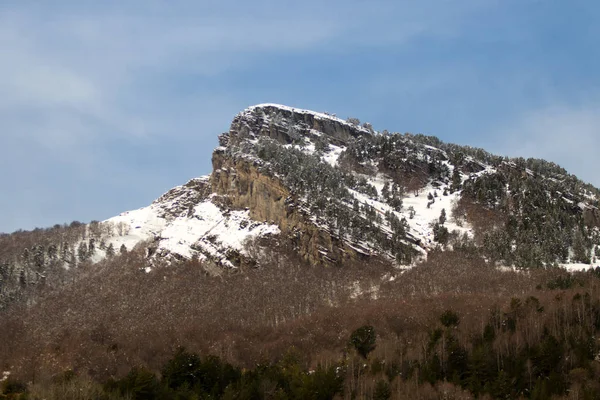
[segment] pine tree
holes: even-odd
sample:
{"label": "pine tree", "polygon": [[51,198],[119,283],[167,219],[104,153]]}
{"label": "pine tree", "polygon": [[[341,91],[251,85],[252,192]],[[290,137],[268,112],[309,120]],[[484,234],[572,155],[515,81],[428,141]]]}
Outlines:
{"label": "pine tree", "polygon": [[409,214],[409,219],[413,219],[415,217],[416,213],[416,211],[413,206],[409,206],[408,210]]}
{"label": "pine tree", "polygon": [[391,391],[389,383],[384,380],[379,380],[375,387],[375,389],[373,395],[373,400],[387,400],[391,398]]}
{"label": "pine tree", "polygon": [[387,201],[390,197],[390,189],[389,182],[386,181],[382,189],[382,196],[385,201]]}
{"label": "pine tree", "polygon": [[78,247],[77,255],[80,262],[83,262],[87,260],[88,258],[88,248],[86,242],[82,241]]}
{"label": "pine tree", "polygon": [[115,251],[114,246],[111,242],[106,249],[106,255],[108,258],[112,258],[115,254]]}
{"label": "pine tree", "polygon": [[94,256],[96,248],[95,243],[96,240],[94,238],[90,238],[88,244],[88,257]]}
{"label": "pine tree", "polygon": [[461,187],[462,179],[459,171],[458,168],[454,168],[453,174],[452,177],[451,191],[454,192],[460,189]]}
{"label": "pine tree", "polygon": [[583,263],[588,264],[591,262],[590,257],[590,252],[586,243],[586,239],[584,235],[580,229],[576,229],[573,238],[573,245],[574,261]]}
{"label": "pine tree", "polygon": [[369,325],[365,325],[357,329],[351,334],[350,343],[357,351],[362,357],[366,359],[369,353],[375,349],[376,345],[376,333],[374,327]]}

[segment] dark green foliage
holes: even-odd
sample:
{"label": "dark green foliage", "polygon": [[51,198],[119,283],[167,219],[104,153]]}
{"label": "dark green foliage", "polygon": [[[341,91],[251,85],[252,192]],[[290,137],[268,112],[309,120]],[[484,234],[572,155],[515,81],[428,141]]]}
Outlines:
{"label": "dark green foliage", "polygon": [[202,362],[198,355],[186,352],[185,349],[180,347],[177,350],[173,358],[168,361],[163,368],[161,373],[163,383],[174,390],[186,385],[191,388],[195,384],[199,377],[198,371],[199,372]]}
{"label": "dark green foliage", "polygon": [[135,368],[121,380],[108,382],[104,387],[107,391],[138,399],[221,399],[252,400],[256,399],[323,400],[330,400],[343,391],[344,370],[336,364],[326,367],[320,365],[313,371],[306,371],[300,367],[298,359],[290,354],[276,364],[259,364],[254,368],[243,372],[239,369],[213,356],[202,358],[196,354],[187,352],[181,347],[162,368],[162,379],[159,383],[154,374],[142,368]]}
{"label": "dark green foliage", "polygon": [[334,367],[326,368],[320,366],[312,373],[307,375],[304,380],[304,388],[300,391],[301,396],[297,398],[317,400],[328,400],[333,399],[335,395],[342,392],[344,378],[338,375]]}
{"label": "dark green foliage", "polygon": [[343,162],[347,161],[353,165],[367,165],[373,162],[377,164],[380,171],[387,173],[396,179],[401,180],[407,176],[418,176],[424,183],[429,178],[435,181],[449,179],[450,173],[447,165],[442,162],[448,160],[444,152],[433,149],[413,140],[411,136],[405,136],[397,134],[391,135],[377,135],[359,138],[348,145],[345,152],[340,157]]}
{"label": "dark green foliage", "polygon": [[459,325],[460,319],[458,315],[458,314],[451,310],[447,310],[440,316],[440,321],[445,328],[455,327]]}
{"label": "dark green foliage", "polygon": [[[330,232],[357,242],[368,241],[381,251],[390,253],[400,260],[410,260],[414,251],[407,243],[405,228],[395,221],[392,238],[380,229],[383,222],[382,215],[372,205],[360,203],[349,190],[349,188],[376,200],[379,196],[376,188],[370,184],[364,176],[359,176],[322,162],[318,156],[307,154],[296,148],[285,148],[277,142],[266,138],[262,138],[249,149],[241,149],[250,152],[266,162],[262,167],[265,172],[279,176],[292,191],[297,198],[303,198],[308,204],[311,214],[317,218],[317,222],[327,227]],[[390,189],[388,185],[383,194],[391,206],[398,211],[402,208],[401,191],[397,184]]]}
{"label": "dark green foliage", "polygon": [[437,242],[443,245],[447,245],[449,238],[449,232],[447,228],[439,223],[436,222],[433,227],[434,239]]}
{"label": "dark green foliage", "polygon": [[566,273],[565,274],[558,276],[552,280],[548,281],[546,285],[548,289],[553,290],[557,289],[564,290],[569,289],[575,286],[580,284],[577,279],[577,278],[570,274]]}
{"label": "dark green foliage", "polygon": [[136,367],[131,370],[128,375],[121,379],[116,381],[109,381],[105,386],[108,391],[115,391],[125,396],[129,396],[135,400],[146,400],[161,399],[161,387],[155,374],[142,367]]}
{"label": "dark green foliage", "polygon": [[462,179],[459,171],[457,167],[456,166],[453,172],[452,177],[451,191],[454,192],[461,189],[462,185]]}
{"label": "dark green foliage", "polygon": [[445,209],[442,209],[440,215],[439,219],[439,223],[440,225],[444,225],[446,221],[447,218]]}
{"label": "dark green foliage", "polygon": [[365,325],[355,330],[351,335],[350,339],[350,343],[357,351],[362,357],[366,359],[369,353],[375,349],[376,345],[376,333],[374,328],[369,325]]}
{"label": "dark green foliage", "polygon": [[484,254],[491,259],[526,268],[546,266],[568,261],[569,249],[573,249],[572,261],[590,263],[593,244],[590,238],[592,233],[585,225],[581,209],[575,205],[584,200],[579,189],[573,188],[571,192],[565,185],[565,180],[555,181],[540,178],[526,171],[524,163],[511,166],[507,165],[496,172],[469,179],[464,182],[463,195],[468,199],[489,209],[497,211],[505,217],[505,224],[485,234],[483,248]]}
{"label": "dark green foliage", "polygon": [[112,258],[115,254],[115,251],[114,246],[111,242],[107,247],[106,250],[106,255],[108,258]]}
{"label": "dark green foliage", "polygon": [[241,375],[239,370],[226,363],[221,362],[219,358],[211,356],[207,357],[203,360],[196,354],[186,352],[184,348],[179,348],[176,352],[173,358],[168,361],[163,368],[162,373],[162,382],[168,387],[175,390],[182,389],[188,389],[199,394],[203,393],[207,393],[213,396],[221,396],[230,383],[238,381]]}
{"label": "dark green foliage", "polygon": [[86,243],[82,241],[78,247],[78,253],[77,251],[78,260],[81,262],[88,260],[89,256],[91,255],[88,251],[88,247]]}
{"label": "dark green foliage", "polygon": [[[16,395],[23,394],[27,394],[27,385],[21,382],[11,378],[9,378],[4,381],[0,383],[0,394],[7,395],[12,395],[5,398],[15,399],[20,398]],[[1,400],[4,397],[0,397]]]}
{"label": "dark green foliage", "polygon": [[373,395],[373,400],[387,400],[391,398],[391,391],[389,383],[384,380],[381,380],[377,382]]}

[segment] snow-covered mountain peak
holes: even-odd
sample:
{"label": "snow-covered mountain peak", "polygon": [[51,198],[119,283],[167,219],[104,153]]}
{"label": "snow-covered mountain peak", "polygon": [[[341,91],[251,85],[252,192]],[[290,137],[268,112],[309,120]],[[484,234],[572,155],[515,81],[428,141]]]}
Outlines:
{"label": "snow-covered mountain peak", "polygon": [[296,119],[295,115],[301,115],[303,120],[306,116],[319,120],[323,120],[346,126],[352,129],[355,129],[366,134],[372,134],[373,130],[360,125],[354,117],[346,120],[339,118],[334,114],[323,112],[319,112],[272,103],[265,103],[248,107],[238,115],[245,116],[252,114],[256,115],[261,113],[269,115],[275,115],[278,113],[284,117],[292,121]]}
{"label": "snow-covered mountain peak", "polygon": [[[498,229],[516,204],[505,196],[513,196],[522,183],[527,176],[536,185],[538,175],[547,165],[521,160],[508,160],[475,148],[445,144],[434,138],[421,135],[376,133],[369,124],[360,125],[357,119],[343,120],[333,115],[275,104],[260,104],[245,109],[234,117],[230,130],[219,137],[220,145],[213,153],[213,172],[170,190],[146,208],[122,214],[107,222],[127,226],[126,234],[114,238],[115,243],[130,246],[144,240],[152,257],[196,258],[235,268],[247,254],[244,243],[248,239],[276,235],[291,242],[301,255],[314,263],[336,264],[348,259],[377,256],[390,260],[400,266],[410,265],[435,248],[460,246],[469,241],[481,244],[471,220],[477,213],[466,209],[483,207],[496,218],[486,229]],[[572,190],[560,196],[593,219],[595,207],[587,196],[574,195]],[[562,171],[551,166],[550,170],[558,177]],[[485,223],[477,222],[480,231]]]}
{"label": "snow-covered mountain peak", "polygon": [[[556,202],[569,210],[559,221],[569,230],[581,227],[600,225],[596,192],[572,180],[553,164],[522,159],[508,160],[471,147],[451,145],[424,135],[376,133],[369,124],[361,124],[355,119],[343,120],[333,115],[275,104],[260,104],[243,110],[233,118],[230,130],[219,137],[220,146],[212,153],[213,172],[170,190],[147,207],[123,213],[104,222],[108,235],[102,238],[104,244],[92,259],[96,261],[109,254],[107,249],[130,248],[142,243],[151,259],[197,259],[217,266],[235,268],[251,261],[245,244],[251,239],[277,236],[313,264],[341,264],[346,261],[377,256],[401,266],[407,266],[424,257],[433,249],[472,245],[489,247],[490,258],[499,256],[493,245],[510,215],[520,215],[533,207],[548,207],[544,202]],[[507,240],[507,244],[499,254],[509,260],[518,259],[520,242]],[[567,246],[564,254],[554,251],[548,260],[560,258],[565,262],[574,257]],[[547,191],[547,198],[530,202],[527,195]],[[490,221],[477,221],[479,214]]]}
{"label": "snow-covered mountain peak", "polygon": [[358,137],[371,135],[375,133],[369,123],[361,125],[357,119],[342,120],[334,115],[306,110],[275,104],[262,104],[247,108],[241,112],[233,119],[230,130],[226,135],[225,141],[231,140],[235,143],[242,139],[255,139],[262,136],[271,138],[285,144],[297,143],[302,138],[312,138],[325,137],[334,144],[343,144]]}
{"label": "snow-covered mountain peak", "polygon": [[233,118],[229,131],[219,136],[219,145],[212,153],[212,172],[171,189],[146,207],[126,212],[102,222],[57,226],[48,230],[47,236],[33,231],[28,242],[6,238],[4,253],[0,252],[0,267],[18,277],[11,290],[18,293],[21,282],[34,283],[43,281],[52,268],[72,268],[84,263],[93,263],[136,248],[147,256],[149,266],[180,260],[197,260],[211,273],[260,263],[267,253],[283,263],[299,256],[313,265],[330,266],[361,265],[374,258],[399,268],[411,267],[437,249],[462,251],[468,256],[483,257],[492,264],[525,268],[559,265],[582,266],[597,265],[600,258],[600,191],[576,178],[554,163],[535,159],[511,159],[491,154],[482,149],[445,143],[432,136],[379,132],[353,118],[343,120],[333,115],[275,104],[261,104],[244,109]]}
{"label": "snow-covered mountain peak", "polygon": [[209,177],[202,177],[175,188],[166,193],[147,207],[123,213],[104,222],[121,228],[110,240],[114,247],[124,246],[131,248],[140,243],[145,243],[149,257],[184,259],[196,258],[226,267],[238,267],[245,254],[245,242],[253,238],[279,234],[279,228],[275,225],[256,221],[250,218],[248,210],[231,210],[219,202],[219,197],[213,193],[208,193]]}

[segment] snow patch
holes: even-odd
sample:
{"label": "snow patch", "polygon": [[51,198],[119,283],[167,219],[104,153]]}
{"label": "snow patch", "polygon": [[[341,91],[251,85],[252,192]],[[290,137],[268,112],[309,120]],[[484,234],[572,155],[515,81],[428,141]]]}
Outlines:
{"label": "snow patch", "polygon": [[[236,211],[223,210],[213,203],[210,198],[192,207],[192,212],[168,220],[164,215],[162,208],[169,205],[155,203],[150,206],[136,210],[123,213],[106,221],[120,227],[113,237],[108,238],[116,250],[124,244],[129,250],[142,241],[153,240],[158,241],[157,254],[176,254],[189,260],[195,255],[204,260],[209,256],[230,267],[234,266],[227,259],[227,251],[234,250],[244,253],[244,243],[247,239],[259,236],[279,234],[279,228],[275,225],[254,221],[249,216],[249,211]],[[105,256],[105,252],[97,254],[98,261]]]}
{"label": "snow patch", "polygon": [[306,114],[314,116],[317,119],[334,121],[335,122],[352,128],[359,131],[369,134],[372,134],[369,130],[361,126],[352,124],[348,122],[333,115],[309,110],[296,108],[284,105],[272,103],[265,103],[252,106],[242,111],[241,113],[252,112],[256,109],[272,107],[287,111],[292,112],[296,114]]}

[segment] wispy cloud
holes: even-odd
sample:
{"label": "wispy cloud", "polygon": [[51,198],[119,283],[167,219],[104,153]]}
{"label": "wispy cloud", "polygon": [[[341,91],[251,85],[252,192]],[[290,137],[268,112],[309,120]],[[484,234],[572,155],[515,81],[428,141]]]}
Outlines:
{"label": "wispy cloud", "polygon": [[[315,105],[334,112],[346,110],[360,117],[378,107],[394,116],[397,99],[408,91],[418,101],[407,110],[426,109],[428,97],[439,96],[437,107],[423,121],[443,118],[443,103],[455,101],[450,92],[460,90],[458,83],[444,90],[444,81],[458,81],[465,73],[482,76],[476,64],[463,69],[460,62],[454,63],[454,69],[435,78],[435,58],[423,63],[426,52],[442,48],[480,34],[489,17],[508,4],[523,4],[514,0],[426,0],[422,1],[362,0],[305,1],[293,3],[268,0],[249,2],[221,0],[167,2],[162,0],[29,2],[6,0],[0,6],[0,169],[12,172],[1,176],[0,183],[11,194],[0,198],[0,231],[39,226],[75,219],[105,218],[121,210],[146,204],[162,191],[191,177],[209,172],[210,154],[218,133],[226,129],[232,116],[243,107],[255,102],[287,102],[304,107]],[[376,82],[375,89],[367,90],[357,82]],[[465,110],[469,109],[467,91],[461,97]],[[403,129],[401,124],[383,126],[389,129]],[[425,71],[430,84],[421,84]]]}
{"label": "wispy cloud", "polygon": [[492,135],[497,141],[492,145],[499,152],[513,156],[541,158],[556,162],[580,178],[600,187],[600,159],[598,155],[600,147],[600,103],[594,103],[578,106],[564,105],[560,104],[528,112],[506,126],[500,128]]}

